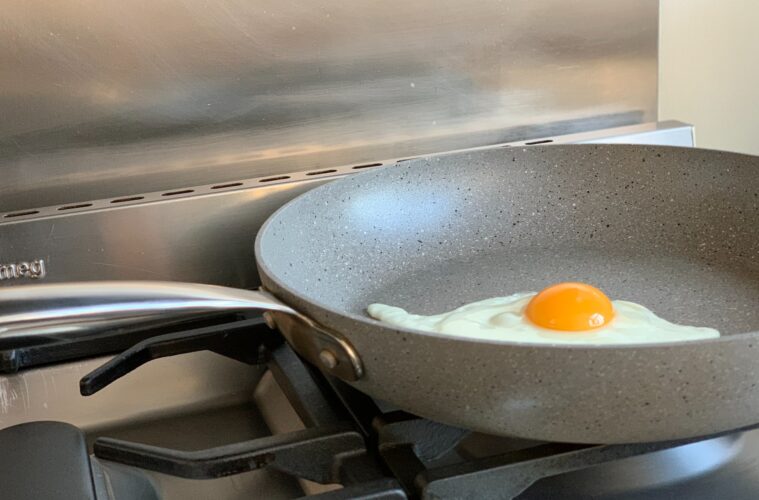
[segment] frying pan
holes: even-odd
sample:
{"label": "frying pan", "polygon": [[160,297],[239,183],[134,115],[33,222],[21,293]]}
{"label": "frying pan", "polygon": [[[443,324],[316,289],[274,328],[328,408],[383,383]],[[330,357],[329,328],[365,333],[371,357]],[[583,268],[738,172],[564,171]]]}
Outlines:
{"label": "frying pan", "polygon": [[[254,247],[263,290],[252,291],[194,284],[150,282],[105,282],[14,287],[0,292],[0,340],[50,334],[62,328],[87,333],[89,321],[115,320],[164,311],[203,312],[218,309],[260,309],[303,357],[368,394],[413,413],[439,421],[484,432],[543,440],[595,443],[654,441],[704,435],[756,423],[759,411],[759,157],[696,149],[618,145],[564,145],[468,152],[418,160],[345,178],[309,191],[277,210],[260,230]],[[396,305],[421,314],[439,313],[469,302],[524,291],[535,291],[560,281],[582,281],[601,287],[611,298],[638,302],[672,322],[720,329],[722,338],[678,343],[608,346],[546,345],[464,339],[453,336],[395,328],[368,318],[364,308],[373,301]]]}

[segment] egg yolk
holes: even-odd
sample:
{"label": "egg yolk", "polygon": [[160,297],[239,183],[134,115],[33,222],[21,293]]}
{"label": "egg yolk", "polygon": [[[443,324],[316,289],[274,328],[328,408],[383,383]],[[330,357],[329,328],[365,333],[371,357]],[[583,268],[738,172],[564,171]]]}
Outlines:
{"label": "egg yolk", "polygon": [[544,289],[532,298],[526,307],[526,316],[530,321],[538,326],[549,329],[567,331],[586,331],[601,327],[608,323],[614,316],[614,312],[611,301],[601,290],[587,284],[570,282],[557,284]]}

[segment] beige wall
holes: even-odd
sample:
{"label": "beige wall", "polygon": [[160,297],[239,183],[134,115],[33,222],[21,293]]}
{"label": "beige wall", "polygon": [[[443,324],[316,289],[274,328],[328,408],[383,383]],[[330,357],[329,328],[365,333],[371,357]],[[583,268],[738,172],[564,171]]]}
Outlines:
{"label": "beige wall", "polygon": [[660,0],[659,119],[678,119],[695,124],[697,146],[759,154],[759,0]]}

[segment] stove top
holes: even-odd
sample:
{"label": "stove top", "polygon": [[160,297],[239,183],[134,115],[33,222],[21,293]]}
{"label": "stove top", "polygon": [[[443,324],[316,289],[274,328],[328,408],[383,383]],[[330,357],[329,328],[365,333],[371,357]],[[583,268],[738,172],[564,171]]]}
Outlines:
{"label": "stove top", "polygon": [[[256,407],[245,411],[232,409],[152,424],[153,433],[139,433],[135,427],[89,433],[93,455],[88,461],[84,438],[64,440],[61,436],[78,435],[75,427],[51,428],[51,422],[27,423],[0,431],[0,442],[7,451],[0,467],[5,480],[20,484],[35,478],[35,449],[29,447],[29,434],[51,436],[36,452],[47,457],[49,442],[66,441],[56,452],[81,465],[93,479],[95,498],[186,498],[189,491],[192,498],[295,498],[305,494],[322,499],[363,498],[597,498],[602,499],[675,498],[754,498],[759,490],[759,430],[746,429],[717,436],[673,442],[621,445],[587,445],[537,442],[485,435],[416,417],[375,401],[304,363],[260,318],[248,317],[156,336],[143,340],[82,378],[79,389],[84,396],[111,389],[110,384],[152,360],[206,349],[245,364],[268,367],[256,390]],[[274,434],[238,440],[240,428],[257,421],[266,421]],[[55,463],[46,465],[45,475],[66,478]],[[12,439],[23,430],[26,438],[13,447]],[[218,429],[220,438],[208,438],[210,428]],[[13,450],[23,450],[25,459],[16,459]],[[196,443],[189,450],[187,440]]]}

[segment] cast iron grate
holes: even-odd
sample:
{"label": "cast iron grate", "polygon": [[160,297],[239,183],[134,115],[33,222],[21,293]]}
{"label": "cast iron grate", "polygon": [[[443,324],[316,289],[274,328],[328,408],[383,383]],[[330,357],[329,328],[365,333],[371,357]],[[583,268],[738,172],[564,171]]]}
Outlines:
{"label": "cast iron grate", "polygon": [[100,437],[94,445],[95,456],[102,459],[185,478],[211,479],[268,467],[322,484],[339,483],[345,488],[316,495],[312,498],[332,500],[348,498],[380,499],[419,498],[451,499],[458,498],[516,498],[541,479],[609,462],[676,447],[702,440],[698,438],[667,442],[626,445],[593,445],[527,442],[524,447],[494,455],[450,462],[447,457],[470,435],[469,431],[445,425],[392,409],[381,409],[375,401],[339,380],[327,377],[310,365],[303,362],[276,333],[268,330],[259,317],[157,336],[142,341],[83,378],[80,387],[82,395],[90,395],[152,359],[200,350],[210,350],[248,364],[266,363],[307,429],[204,450],[189,452]]}

